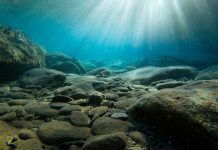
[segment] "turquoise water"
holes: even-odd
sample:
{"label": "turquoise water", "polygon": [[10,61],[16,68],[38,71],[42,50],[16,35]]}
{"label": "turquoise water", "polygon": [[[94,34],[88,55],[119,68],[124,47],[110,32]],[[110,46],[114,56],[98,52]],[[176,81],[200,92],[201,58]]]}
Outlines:
{"label": "turquoise water", "polygon": [[200,64],[208,61],[212,62],[216,61],[218,54],[217,46],[218,32],[218,17],[217,13],[218,7],[218,0],[127,0],[44,0],[0,0],[0,24],[5,25],[9,25],[24,32],[27,35],[35,42],[42,46],[49,52],[62,52],[82,60],[102,60],[133,61],[141,59],[145,59],[147,63],[154,63],[156,57],[163,56],[175,57],[184,61],[189,61],[193,63]]}

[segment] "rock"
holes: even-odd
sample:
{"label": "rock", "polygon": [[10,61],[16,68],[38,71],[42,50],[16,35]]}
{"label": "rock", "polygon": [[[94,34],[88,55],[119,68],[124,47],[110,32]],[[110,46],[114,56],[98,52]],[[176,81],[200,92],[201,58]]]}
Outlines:
{"label": "rock", "polygon": [[97,77],[90,75],[82,75],[84,76],[73,74],[69,74],[66,79],[65,84],[69,85],[73,85],[73,87],[81,89],[84,91],[85,91],[86,94],[92,92],[94,89],[92,83],[96,81],[97,81]]}
{"label": "rock", "polygon": [[129,133],[129,137],[131,138],[136,142],[140,144],[147,145],[147,140],[146,142],[145,134],[144,134],[141,132],[137,131],[133,131]]}
{"label": "rock", "polygon": [[119,120],[107,117],[101,117],[96,120],[95,120],[91,129],[92,133],[96,135],[111,134],[111,133],[120,132],[127,132],[131,131],[134,127],[131,123],[124,121]]}
{"label": "rock", "polygon": [[104,95],[100,92],[99,92],[96,91],[92,93],[89,97],[89,104],[94,105],[98,105],[98,107],[103,100],[104,99]]}
{"label": "rock", "polygon": [[20,128],[32,129],[33,128],[33,124],[29,121],[19,120],[14,120],[16,121],[12,121],[11,120],[10,125],[14,127],[18,128],[22,129]]}
{"label": "rock", "polygon": [[126,113],[113,113],[111,116],[111,118],[125,120],[127,120],[128,116]]}
{"label": "rock", "polygon": [[5,114],[11,111],[9,105],[8,107],[7,103],[0,103],[0,116]]}
{"label": "rock", "polygon": [[30,139],[35,137],[35,134],[30,130],[24,129],[26,130],[21,130],[18,136],[19,136],[20,139],[25,140]]}
{"label": "rock", "polygon": [[16,113],[14,112],[10,112],[5,114],[1,116],[0,115],[0,120],[4,121],[9,122],[15,119],[16,117]]}
{"label": "rock", "polygon": [[86,99],[79,99],[81,100],[77,100],[69,102],[69,104],[73,105],[77,105],[84,106],[88,104],[88,100]]}
{"label": "rock", "polygon": [[21,106],[13,106],[9,108],[12,109],[10,110],[16,113],[16,117],[19,118],[25,118],[23,119],[27,118],[27,113],[23,107]]}
{"label": "rock", "polygon": [[14,99],[16,100],[11,100],[7,102],[9,104],[7,105],[14,106],[21,105],[22,106],[27,104],[33,100],[31,99]]}
{"label": "rock", "polygon": [[90,129],[86,127],[78,127],[72,126],[69,122],[59,121],[53,121],[55,122],[50,122],[42,124],[39,128],[38,133],[39,138],[44,142],[50,144],[58,144],[70,141],[78,141],[82,140],[82,141],[87,139],[90,137],[91,137]]}
{"label": "rock", "polygon": [[54,70],[43,68],[35,68],[37,69],[32,69],[25,72],[21,77],[18,82],[21,86],[22,87],[24,87],[28,85],[37,85],[43,87],[57,86],[64,83],[64,82],[66,78],[65,74],[61,72]]}
{"label": "rock", "polygon": [[125,150],[127,141],[127,138],[125,134],[126,133],[120,132],[116,133],[115,133],[104,135],[92,137],[89,139],[87,141],[83,147],[82,146],[82,150]]}
{"label": "rock", "polygon": [[106,88],[108,84],[106,82],[102,81],[94,81],[92,84],[92,85],[96,91],[104,91]]}
{"label": "rock", "polygon": [[80,126],[88,126],[90,124],[90,120],[89,117],[88,117],[83,113],[79,111],[72,111],[71,116],[70,115],[71,122],[73,125]]}
{"label": "rock", "polygon": [[19,31],[15,30],[10,27],[6,27],[2,26],[1,28],[0,26],[0,50],[1,48],[0,55],[0,69],[1,67],[0,74],[0,80],[3,81],[7,81],[16,79],[17,77],[25,71],[32,68],[39,67],[44,65],[44,61],[45,51],[41,48],[32,42],[24,35]]}
{"label": "rock", "polygon": [[136,103],[137,101],[138,103],[138,99],[136,98],[128,98],[130,99],[126,99],[120,100],[114,103],[115,108],[121,109],[125,109],[130,106]]}
{"label": "rock", "polygon": [[59,95],[64,95],[70,97],[75,100],[87,98],[88,97],[87,95],[82,89],[74,87],[75,86],[67,86],[65,87],[64,87],[56,89],[54,93],[58,96]]}
{"label": "rock", "polygon": [[211,67],[201,70],[198,74],[196,78],[196,80],[205,80],[218,79],[218,65],[214,65],[216,66],[211,66]]}
{"label": "rock", "polygon": [[81,107],[78,105],[69,105],[71,106],[66,106],[60,109],[59,112],[60,115],[70,115],[72,111],[81,111]]}
{"label": "rock", "polygon": [[4,84],[0,85],[0,94],[4,94],[9,93],[11,89],[10,88],[7,84]]}
{"label": "rock", "polygon": [[173,88],[184,85],[185,83],[186,82],[176,81],[172,81],[174,82],[169,82],[157,84],[156,87],[158,90],[169,88]]}
{"label": "rock", "polygon": [[36,115],[37,116],[44,118],[49,118],[55,116],[59,114],[58,110],[51,108],[49,104],[45,104],[37,102],[32,102],[30,103],[29,103],[26,105],[24,107],[27,112],[27,113]]}
{"label": "rock", "polygon": [[218,104],[216,100],[218,96],[218,80],[212,80],[210,81],[198,81],[192,82],[186,85],[172,89],[165,89],[150,95],[144,97],[136,104],[126,110],[133,119],[143,121],[141,120],[152,122],[156,126],[163,130],[172,136],[177,137],[183,140],[191,142],[192,146],[195,142],[197,145],[201,144],[208,145],[205,147],[210,147],[210,149],[218,148],[218,110]]}
{"label": "rock", "polygon": [[100,67],[102,68],[98,68],[90,71],[85,74],[88,75],[93,75],[99,77],[109,77],[111,74],[110,70],[104,67]]}
{"label": "rock", "polygon": [[8,93],[0,96],[4,98],[21,99],[33,99],[35,98],[31,95],[27,93],[23,92],[12,92]]}
{"label": "rock", "polygon": [[74,100],[70,97],[61,95],[56,95],[58,96],[54,96],[52,99],[52,101],[53,103],[58,102],[66,103]]}
{"label": "rock", "polygon": [[113,101],[117,101],[119,98],[120,97],[116,94],[110,93],[106,93],[105,96],[107,100]]}
{"label": "rock", "polygon": [[70,104],[64,103],[60,103],[56,102],[58,103],[51,103],[51,107],[55,109],[60,109],[67,106],[70,106]]}
{"label": "rock", "polygon": [[96,107],[90,110],[89,115],[90,117],[97,116],[101,116],[105,114],[108,110],[108,107],[104,106],[99,106],[101,107]]}
{"label": "rock", "polygon": [[83,66],[79,61],[75,59],[62,54],[50,54],[46,55],[46,66],[51,69],[57,70],[62,72],[69,73],[80,74],[84,74],[86,72]]}
{"label": "rock", "polygon": [[186,77],[184,78],[192,79],[196,76],[198,72],[195,68],[187,66],[172,66],[168,67],[146,67],[133,70],[120,75],[115,76],[121,79],[131,81],[135,83],[139,83],[145,85],[151,84],[151,83],[159,80],[170,79],[180,79]]}

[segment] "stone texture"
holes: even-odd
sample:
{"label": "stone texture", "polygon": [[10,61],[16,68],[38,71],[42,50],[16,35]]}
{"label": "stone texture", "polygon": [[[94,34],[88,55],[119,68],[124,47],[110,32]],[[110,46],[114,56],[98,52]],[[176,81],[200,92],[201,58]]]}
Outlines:
{"label": "stone texture", "polygon": [[127,111],[133,119],[140,121],[144,120],[147,121],[152,122],[158,127],[167,132],[172,136],[178,137],[184,140],[191,140],[199,143],[204,144],[213,149],[218,147],[218,105],[217,101],[218,93],[218,80],[212,80],[210,81],[198,81],[179,87],[172,89],[168,89],[162,90],[154,94],[148,96],[144,96],[138,103],[131,107]]}

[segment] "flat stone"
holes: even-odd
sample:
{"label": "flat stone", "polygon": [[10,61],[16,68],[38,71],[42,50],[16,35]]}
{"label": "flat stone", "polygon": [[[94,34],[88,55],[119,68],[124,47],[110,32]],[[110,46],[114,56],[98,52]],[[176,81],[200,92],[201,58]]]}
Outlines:
{"label": "flat stone", "polygon": [[111,116],[111,118],[117,119],[126,120],[128,117],[129,116],[125,113],[113,113]]}
{"label": "flat stone", "polygon": [[38,133],[39,138],[44,142],[50,144],[58,144],[70,141],[82,141],[86,140],[90,137],[92,136],[92,135],[89,128],[85,127],[80,127],[72,126],[69,122],[59,121],[53,121],[55,122],[50,122],[42,124],[39,128]]}

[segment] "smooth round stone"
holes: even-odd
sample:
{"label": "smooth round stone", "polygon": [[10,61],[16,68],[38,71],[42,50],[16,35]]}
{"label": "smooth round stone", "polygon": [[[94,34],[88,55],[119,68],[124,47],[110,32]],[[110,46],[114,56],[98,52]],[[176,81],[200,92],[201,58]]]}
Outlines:
{"label": "smooth round stone", "polygon": [[88,126],[90,124],[90,120],[88,116],[86,116],[83,112],[77,111],[72,111],[71,116],[71,122],[73,125],[80,126]]}
{"label": "smooth round stone", "polygon": [[128,117],[129,116],[125,113],[113,113],[111,116],[111,118],[117,119],[126,120]]}
{"label": "smooth round stone", "polygon": [[51,103],[51,107],[56,109],[60,109],[66,106],[68,106],[70,105],[66,103],[62,103],[56,102],[58,103]]}

